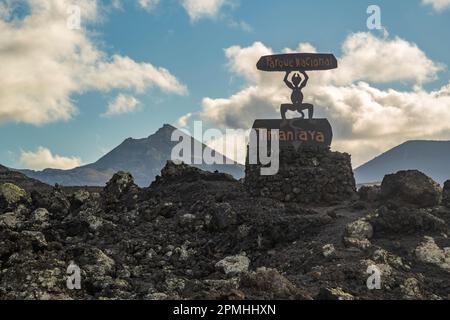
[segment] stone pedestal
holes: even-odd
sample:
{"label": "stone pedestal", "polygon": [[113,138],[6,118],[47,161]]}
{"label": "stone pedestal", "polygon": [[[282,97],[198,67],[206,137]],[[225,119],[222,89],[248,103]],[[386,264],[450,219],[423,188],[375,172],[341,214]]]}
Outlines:
{"label": "stone pedestal", "polygon": [[[245,175],[245,186],[252,195],[273,198],[285,202],[293,202],[305,204],[333,204],[352,199],[356,196],[356,190],[355,181],[351,164],[351,158],[349,154],[330,151],[329,145],[332,139],[327,139],[326,143],[316,144],[292,143],[280,142],[279,163],[279,172],[275,175],[261,175],[261,164],[249,164],[248,151],[247,156]],[[262,123],[258,119],[255,124]],[[307,122],[310,120],[302,120]]]}
{"label": "stone pedestal", "polygon": [[450,180],[446,180],[443,187],[442,200],[442,205],[448,208],[450,208]]}

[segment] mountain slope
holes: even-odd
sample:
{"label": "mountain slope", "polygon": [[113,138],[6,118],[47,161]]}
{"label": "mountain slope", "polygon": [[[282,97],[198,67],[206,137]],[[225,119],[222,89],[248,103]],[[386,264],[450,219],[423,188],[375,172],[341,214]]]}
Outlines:
{"label": "mountain slope", "polygon": [[[179,143],[171,141],[172,132],[177,128],[166,124],[155,133],[147,138],[139,139],[128,138],[107,154],[94,163],[69,170],[46,169],[42,171],[19,170],[28,176],[39,180],[49,184],[57,183],[66,186],[102,186],[118,171],[128,171],[134,176],[136,183],[140,186],[148,186],[160,172],[167,160],[171,160],[171,154],[172,148]],[[239,165],[213,165],[201,164],[196,166],[202,169],[210,171],[218,171],[231,174],[237,178],[242,178],[244,169]],[[192,146],[200,144],[201,150],[210,149],[191,137],[186,135],[185,139],[191,139]],[[226,161],[225,156],[217,154]]]}
{"label": "mountain slope", "polygon": [[4,183],[12,183],[28,191],[33,190],[44,191],[49,191],[52,187],[48,185],[34,179],[30,178],[23,174],[19,172],[11,170],[1,165],[0,166],[0,185]]}
{"label": "mountain slope", "polygon": [[448,179],[450,179],[450,141],[408,141],[388,151],[359,167],[354,172],[356,181],[360,184],[363,183],[380,182],[386,174],[394,173],[400,170],[415,169],[419,170],[425,173],[441,184]]}

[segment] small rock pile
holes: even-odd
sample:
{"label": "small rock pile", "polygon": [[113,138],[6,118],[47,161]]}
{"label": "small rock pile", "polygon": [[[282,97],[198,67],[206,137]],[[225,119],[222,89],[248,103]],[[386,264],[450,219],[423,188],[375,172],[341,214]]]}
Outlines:
{"label": "small rock pile", "polygon": [[439,185],[429,177],[417,170],[409,170],[405,171],[400,171],[394,174],[386,175],[383,180],[381,186],[381,197],[383,200],[393,202],[401,205],[408,206],[412,205],[422,207],[431,207],[436,206],[441,202],[442,191]]}

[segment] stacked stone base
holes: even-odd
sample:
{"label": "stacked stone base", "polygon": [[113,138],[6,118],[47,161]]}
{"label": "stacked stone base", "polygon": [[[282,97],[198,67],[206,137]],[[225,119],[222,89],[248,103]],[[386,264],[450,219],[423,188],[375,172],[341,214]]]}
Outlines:
{"label": "stacked stone base", "polygon": [[254,196],[259,196],[272,198],[284,202],[292,202],[304,204],[334,204],[349,200],[354,199],[356,195],[356,188],[355,181],[351,164],[351,158],[349,154],[337,152],[332,152],[328,149],[318,148],[300,148],[297,150],[292,146],[285,146],[280,149],[280,166],[278,174],[269,176],[264,176],[260,174],[261,165],[250,165],[247,158],[245,184],[249,192]]}
{"label": "stacked stone base", "polygon": [[442,198],[442,205],[448,208],[450,208],[450,180],[446,180],[443,187]]}

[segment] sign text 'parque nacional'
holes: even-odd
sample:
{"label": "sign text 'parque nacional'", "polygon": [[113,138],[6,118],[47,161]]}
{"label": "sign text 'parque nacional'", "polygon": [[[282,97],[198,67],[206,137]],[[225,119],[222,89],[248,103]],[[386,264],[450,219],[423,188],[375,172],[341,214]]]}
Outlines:
{"label": "sign text 'parque nacional'", "polygon": [[300,53],[292,53],[290,54],[286,54],[270,55],[261,57],[257,64],[258,70],[271,72],[294,71],[307,71],[328,70],[338,68],[337,60],[333,54]]}

